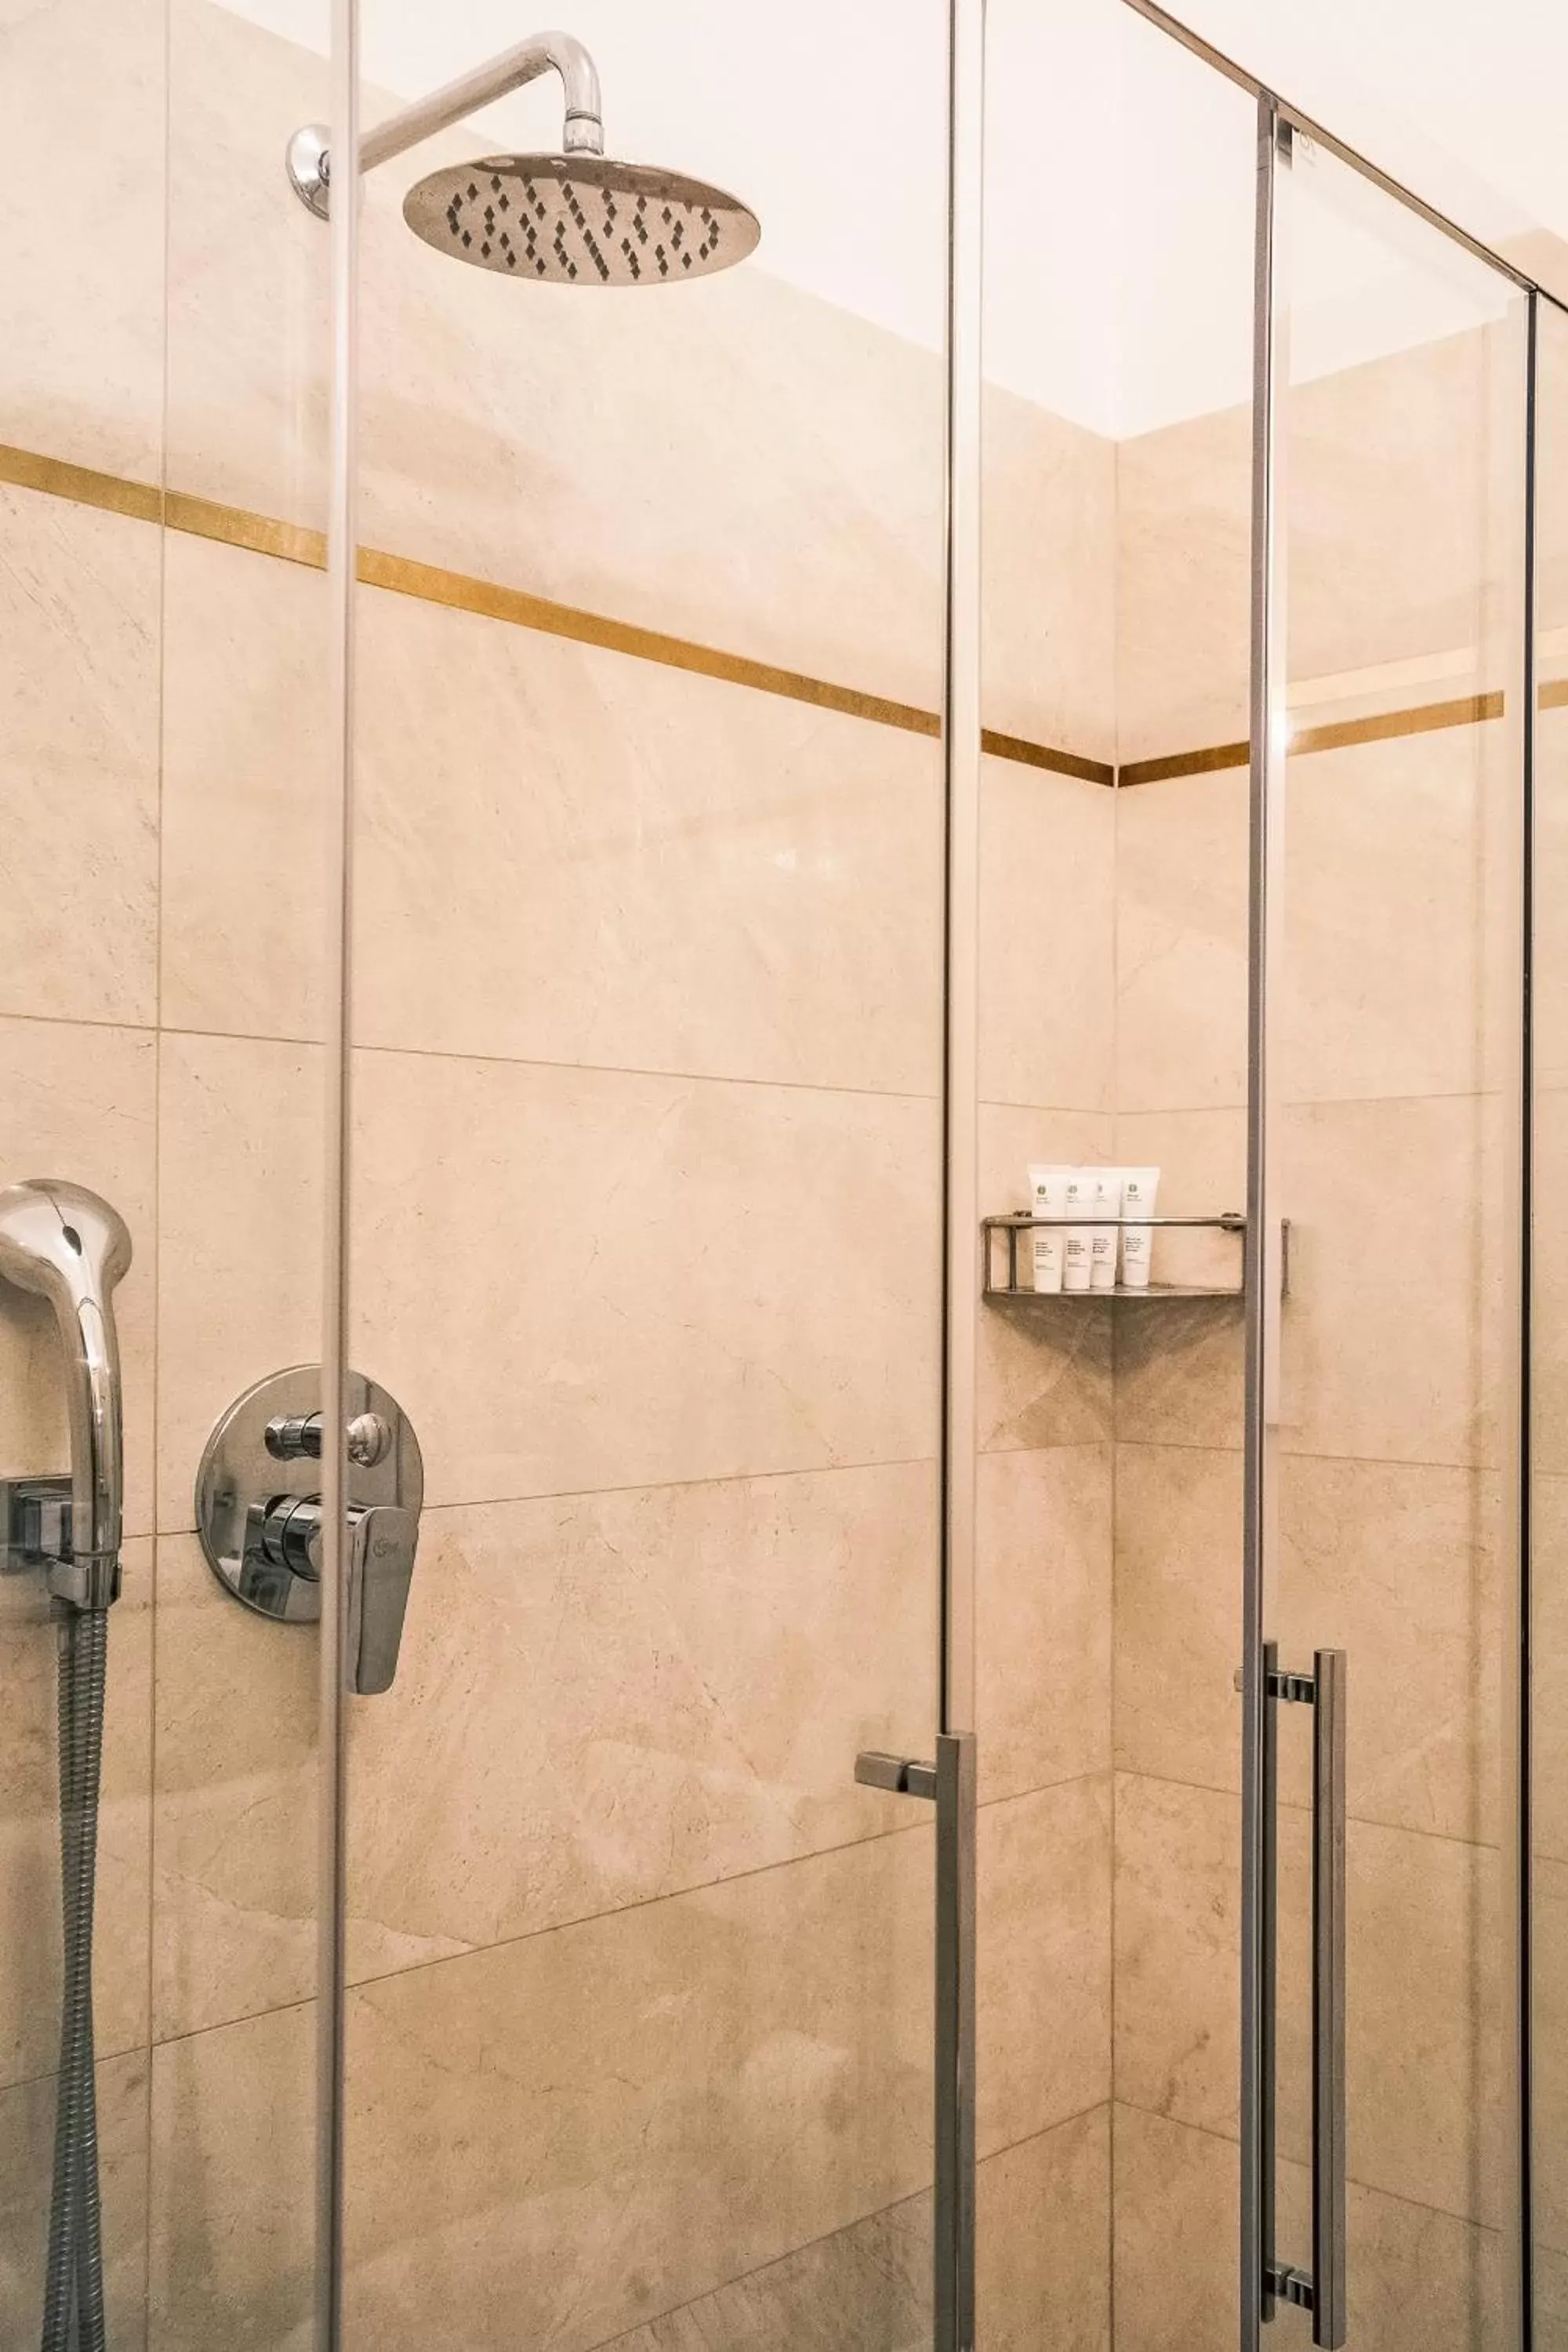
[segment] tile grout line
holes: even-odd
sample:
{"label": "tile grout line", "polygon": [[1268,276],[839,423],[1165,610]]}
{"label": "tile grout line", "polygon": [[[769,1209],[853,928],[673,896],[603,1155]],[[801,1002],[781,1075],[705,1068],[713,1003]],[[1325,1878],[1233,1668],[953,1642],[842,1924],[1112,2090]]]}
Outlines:
{"label": "tile grout line", "polygon": [[[1346,2176],[1351,2186],[1413,2210],[1496,2238],[1501,2236],[1500,2226],[1384,2187],[1351,2173]],[[1179,2131],[1194,2133],[1233,2152],[1239,2146],[1237,2139],[1225,2132],[1145,2106],[1139,2101],[1119,2098],[1112,2104]],[[1285,2158],[1303,2171],[1308,2168],[1300,2159]]]}
{"label": "tile grout line", "polygon": [[[661,1905],[693,1901],[784,1871],[794,1870],[885,1844],[892,1840],[931,1835],[931,1822],[900,1823],[686,1885],[671,1888],[509,1936],[349,1979],[350,1994],[367,1992],[438,1969],[542,1943],[544,1939],[623,1920]],[[310,2006],[315,1995],[308,1994],[237,2013],[102,2053],[104,2060],[153,2053]],[[994,1813],[1044,1797],[1112,1780],[1112,1767],[1100,1766],[981,1799],[980,1813]],[[52,2067],[0,2085],[0,2095],[55,2078]]]}
{"label": "tile grout line", "polygon": [[[1452,1832],[1350,1811],[1345,1816],[1348,1826],[1373,1830],[1387,1835],[1414,1837],[1474,1854],[1499,1854],[1502,1850],[1500,1843],[1456,1835]],[[1155,1771],[1118,1762],[1112,1766],[1113,1776],[1210,1795],[1239,1805],[1240,1790],[1164,1770]],[[1311,1805],[1282,1797],[1278,1801],[1279,1811],[1310,1819]]]}
{"label": "tile grout line", "polygon": [[[733,2288],[763,2276],[789,2262],[931,2196],[930,2183],[801,2243],[694,2296],[688,2297],[587,2348],[584,2352],[614,2352],[614,2347]],[[1033,2133],[993,2149],[977,2160],[980,2170],[1107,2111],[1114,2105],[1108,2098],[1073,2113]]]}

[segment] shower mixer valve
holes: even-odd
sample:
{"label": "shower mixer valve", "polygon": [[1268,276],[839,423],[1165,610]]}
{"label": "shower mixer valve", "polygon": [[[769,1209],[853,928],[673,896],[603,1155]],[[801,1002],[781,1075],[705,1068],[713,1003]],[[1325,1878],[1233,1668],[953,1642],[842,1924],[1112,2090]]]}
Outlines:
{"label": "shower mixer valve", "polygon": [[[323,1556],[323,1507],[319,1489],[323,1435],[320,1367],[305,1366],[268,1377],[237,1400],[218,1421],[204,1454],[196,1488],[196,1520],[208,1563],[230,1595],[258,1614],[289,1624],[319,1621]],[[374,1382],[352,1373],[346,1429],[345,1570],[350,1590],[344,1680],[350,1689],[365,1696],[388,1690],[395,1677],[416,1551],[424,1474],[417,1440],[395,1400]]]}

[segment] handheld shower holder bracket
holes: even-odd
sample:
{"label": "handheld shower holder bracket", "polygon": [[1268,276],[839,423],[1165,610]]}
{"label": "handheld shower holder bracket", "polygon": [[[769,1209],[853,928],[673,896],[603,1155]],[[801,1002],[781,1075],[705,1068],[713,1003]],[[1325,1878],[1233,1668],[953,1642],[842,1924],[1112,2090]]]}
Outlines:
{"label": "handheld shower holder bracket", "polygon": [[0,1479],[0,1573],[44,1572],[49,1595],[79,1610],[105,1609],[121,1596],[121,1571],[118,1555],[75,1557],[72,1542],[72,1481],[68,1473]]}

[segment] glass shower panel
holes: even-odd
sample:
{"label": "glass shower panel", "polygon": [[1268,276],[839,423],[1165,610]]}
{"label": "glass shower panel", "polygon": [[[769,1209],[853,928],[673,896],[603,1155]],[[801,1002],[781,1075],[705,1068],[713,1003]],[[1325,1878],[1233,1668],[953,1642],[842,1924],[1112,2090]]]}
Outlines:
{"label": "glass shower panel", "polygon": [[167,0],[168,142],[166,471],[161,863],[159,1547],[155,1655],[150,2341],[161,2347],[236,2336],[258,2345],[308,2340],[315,2299],[314,2180],[318,2152],[318,1649],[312,1581],[268,1560],[246,1507],[320,1491],[320,1464],[276,1459],[262,1441],[278,1374],[296,1416],[319,1407],[325,1190],[326,884],[339,793],[329,718],[332,650],[326,579],[329,316],[325,234],[290,194],[281,160],[292,129],[328,111],[329,7],[312,0],[282,20],[201,0]]}
{"label": "glass shower panel", "polygon": [[[678,5],[658,17],[600,0],[569,23],[599,69],[607,150],[734,188],[762,220],[758,255],[701,283],[605,288],[584,238],[581,283],[516,282],[409,235],[404,193],[439,165],[560,148],[563,94],[556,74],[367,175],[361,247],[360,500],[353,1035],[351,1360],[398,1399],[424,1457],[418,1547],[391,1688],[350,1701],[345,2341],[352,2348],[700,2341],[930,2343],[933,1865],[927,1809],[854,1782],[859,1750],[931,1756],[938,1683],[942,987],[942,380],[947,9],[887,5],[827,21]],[[484,61],[461,27],[372,0],[363,19],[367,121]],[[542,172],[472,173],[494,265],[510,199],[537,215]],[[1027,1986],[1004,1982],[987,2031],[1005,2053]],[[863,90],[892,70],[897,92],[868,121]],[[593,200],[595,236],[641,236]]]}
{"label": "glass shower panel", "polygon": [[[308,1624],[269,1625],[224,1591],[203,1551],[194,1499],[208,1435],[238,1394],[278,1368],[299,1364],[310,1403],[321,1349],[322,723],[330,664],[322,582],[326,255],[279,168],[289,130],[323,109],[327,9],[292,11],[292,42],[208,0],[68,1],[6,23],[0,112],[25,181],[7,214],[0,476],[6,601],[3,743],[8,879],[0,956],[5,1096],[3,1183],[49,1176],[90,1189],[124,1221],[132,1263],[113,1292],[124,1432],[121,1593],[109,1610],[95,1879],[97,2160],[76,2140],[77,2223],[54,2236],[89,2343],[97,2298],[84,2212],[95,2170],[101,2193],[105,2326],[113,2352],[214,2341],[300,2342],[312,2305],[311,2184],[315,2150],[315,1645]],[[0,2341],[65,2343],[43,2315],[63,1975],[54,1646],[45,1581],[49,1524],[33,1520],[31,1564],[8,1545],[0,1583]],[[63,1363],[47,1302],[6,1285],[0,1300],[6,1475],[59,1475],[71,1461]],[[62,243],[57,159],[70,152],[91,233]],[[97,1710],[89,1694],[74,1705],[79,1757]],[[92,1238],[79,1214],[58,1223],[61,1243]],[[67,1861],[82,1876],[87,1845],[73,1825]],[[90,1548],[73,1497],[72,1548]]]}
{"label": "glass shower panel", "polygon": [[[0,32],[0,127],[20,173],[0,239],[6,322],[0,356],[0,820],[7,846],[0,916],[0,1453],[6,1510],[0,1558],[0,2342],[57,2345],[78,2293],[127,2347],[145,2340],[151,2067],[150,2000],[157,1214],[158,821],[163,599],[159,514],[163,457],[164,71],[161,7],[132,3],[104,24],[80,4],[14,15]],[[50,1598],[69,1585],[58,1532],[21,1506],[12,1480],[61,1480],[74,1466],[63,1322],[64,1218],[18,1189],[40,1178],[89,1190],[122,1224],[132,1256],[119,1283],[97,1287],[119,1330],[123,1433],[120,1597],[100,1615]],[[81,2034],[80,1964],[94,1949],[73,1828],[71,1922],[62,1900],[62,1811],[76,1766],[61,1771],[56,1658],[68,1638],[86,1663],[101,1633],[107,1647],[96,1696],[72,1678],[73,1752],[99,1727],[99,1798],[89,1870],[97,1899],[96,2045]],[[58,159],[81,140],[79,204],[100,226],[99,238],[62,240]],[[84,2137],[68,2119],[90,2087],[97,2116]],[[87,2201],[98,2205],[100,2260],[80,2221]]]}
{"label": "glass shower panel", "polygon": [[1275,1438],[1277,1522],[1263,1630],[1277,1650],[1279,1955],[1276,2262],[1319,2277],[1338,2262],[1337,2136],[1344,2117],[1349,2342],[1384,2341],[1393,2309],[1445,2346],[1501,2347],[1515,2341],[1507,2286],[1516,2202],[1511,2163],[1509,1676],[1516,1550],[1519,1206],[1524,303],[1507,281],[1300,136],[1279,178],[1278,299],[1285,307],[1278,521],[1288,652],[1278,929],[1266,984],[1273,1123],[1268,1214],[1289,1220]]}
{"label": "glass shower panel", "polygon": [[1563,1497],[1568,1492],[1568,1256],[1559,1209],[1568,1135],[1568,321],[1550,302],[1540,303],[1537,348],[1536,656],[1539,693],[1535,722],[1533,1033],[1533,1257],[1531,1340],[1532,1401],[1529,1844],[1525,1857],[1531,1959],[1531,2209],[1535,2341],[1541,2352],[1560,2352],[1568,2343],[1568,2021],[1563,2000],[1568,1969],[1568,1522]]}

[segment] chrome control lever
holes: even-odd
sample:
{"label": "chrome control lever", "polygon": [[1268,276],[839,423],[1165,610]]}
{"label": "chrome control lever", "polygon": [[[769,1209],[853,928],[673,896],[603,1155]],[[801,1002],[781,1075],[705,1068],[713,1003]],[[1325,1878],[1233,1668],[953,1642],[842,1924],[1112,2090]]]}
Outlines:
{"label": "chrome control lever", "polygon": [[[354,1693],[373,1696],[390,1688],[395,1677],[417,1544],[417,1515],[396,1505],[375,1505],[348,1508],[350,1606],[346,1681]],[[249,1506],[247,1516],[244,1572],[251,1578],[252,1591],[240,1593],[256,1607],[255,1592],[277,1590],[285,1605],[279,1612],[286,1617],[319,1617],[319,1595],[313,1592],[296,1608],[288,1606],[291,1594],[277,1581],[287,1577],[311,1588],[319,1586],[321,1572],[322,1510],[320,1499],[289,1497]]]}
{"label": "chrome control lever", "polygon": [[[247,1607],[279,1622],[312,1622],[321,1614],[322,1521],[319,1467],[322,1444],[319,1368],[307,1366],[272,1376],[241,1397],[218,1422],[204,1454],[196,1492],[197,1522],[209,1565],[227,1591]],[[386,1691],[395,1678],[416,1550],[424,1475],[417,1440],[395,1399],[374,1383],[352,1374],[345,1444],[348,1604],[344,1675],[346,1687],[363,1696]]]}

